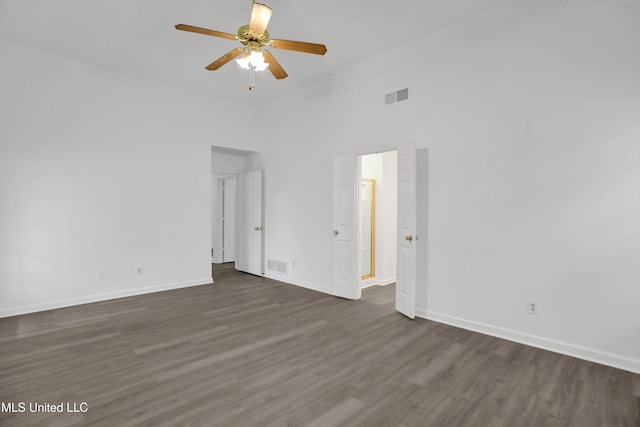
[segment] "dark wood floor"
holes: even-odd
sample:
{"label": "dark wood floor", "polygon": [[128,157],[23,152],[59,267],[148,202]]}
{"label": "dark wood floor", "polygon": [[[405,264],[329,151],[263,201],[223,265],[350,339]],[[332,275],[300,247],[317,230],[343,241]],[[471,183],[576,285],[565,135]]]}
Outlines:
{"label": "dark wood floor", "polygon": [[[25,413],[0,413],[0,426],[447,426],[579,426],[640,426],[640,380],[638,375],[421,319],[410,321],[393,310],[393,286],[365,289],[362,301],[352,302],[266,279],[234,272],[227,264],[215,270],[216,284],[145,295],[9,318],[0,319],[0,399],[4,404],[26,402]],[[87,412],[29,413],[29,402],[56,403],[87,404]]]}

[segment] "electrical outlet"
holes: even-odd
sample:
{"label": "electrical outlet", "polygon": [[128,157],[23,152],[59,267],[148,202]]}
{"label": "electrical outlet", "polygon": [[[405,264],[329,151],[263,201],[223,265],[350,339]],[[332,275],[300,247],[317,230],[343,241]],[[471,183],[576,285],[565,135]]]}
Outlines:
{"label": "electrical outlet", "polygon": [[534,300],[527,300],[527,313],[530,314],[537,315],[539,309],[538,302]]}
{"label": "electrical outlet", "polygon": [[104,276],[103,272],[99,271],[100,272],[96,272],[96,280],[103,280]]}
{"label": "electrical outlet", "polygon": [[137,266],[136,269],[136,274],[139,275],[143,275],[143,267],[141,266]]}

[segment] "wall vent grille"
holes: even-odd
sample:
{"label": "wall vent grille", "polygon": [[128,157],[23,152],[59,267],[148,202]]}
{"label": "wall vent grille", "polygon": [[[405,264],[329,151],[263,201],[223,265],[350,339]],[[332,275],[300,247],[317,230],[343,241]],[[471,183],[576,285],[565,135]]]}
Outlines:
{"label": "wall vent grille", "polygon": [[407,88],[399,90],[396,92],[397,96],[397,101],[400,102],[408,99],[409,97],[409,89]]}
{"label": "wall vent grille", "polygon": [[283,274],[287,274],[287,263],[283,261],[279,261],[271,259],[267,259],[267,269],[276,272]]}
{"label": "wall vent grille", "polygon": [[386,94],[385,95],[385,105],[389,105],[394,103],[403,101],[409,99],[409,88],[405,88],[400,90]]}
{"label": "wall vent grille", "polygon": [[392,92],[385,95],[385,105],[389,105],[396,102],[396,92]]}

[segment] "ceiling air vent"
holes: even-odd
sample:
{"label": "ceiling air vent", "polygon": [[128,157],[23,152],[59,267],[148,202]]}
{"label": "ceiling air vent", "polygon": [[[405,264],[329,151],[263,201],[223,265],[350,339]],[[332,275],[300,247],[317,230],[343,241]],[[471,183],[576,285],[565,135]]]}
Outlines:
{"label": "ceiling air vent", "polygon": [[410,89],[407,88],[399,90],[398,91],[389,93],[385,95],[385,105],[389,105],[394,103],[403,101],[408,99],[409,97],[409,90]]}

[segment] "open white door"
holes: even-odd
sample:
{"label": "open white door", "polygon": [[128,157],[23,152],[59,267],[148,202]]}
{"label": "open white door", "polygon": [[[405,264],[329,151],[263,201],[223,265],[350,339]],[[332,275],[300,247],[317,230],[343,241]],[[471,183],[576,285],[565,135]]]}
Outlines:
{"label": "open white door", "polygon": [[416,207],[417,196],[416,191],[416,149],[414,144],[402,144],[398,149],[398,187],[397,200],[398,204],[397,223],[397,271],[396,294],[396,310],[410,318],[415,318],[416,260]]}
{"label": "open white door", "polygon": [[237,232],[235,269],[256,275],[263,275],[262,248],[263,231],[262,218],[262,170],[241,173],[236,176],[236,222]]}
{"label": "open white door", "polygon": [[333,263],[332,286],[334,295],[350,299],[358,299],[360,291],[357,269],[356,240],[356,221],[357,217],[356,204],[356,156],[334,158],[333,166],[333,246]]}

